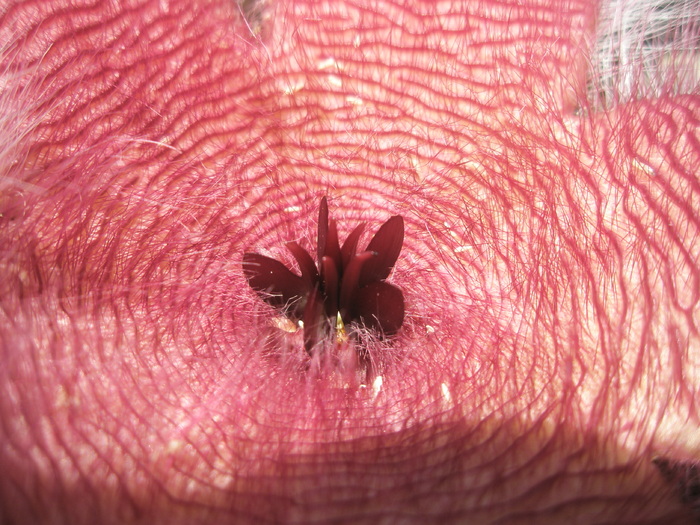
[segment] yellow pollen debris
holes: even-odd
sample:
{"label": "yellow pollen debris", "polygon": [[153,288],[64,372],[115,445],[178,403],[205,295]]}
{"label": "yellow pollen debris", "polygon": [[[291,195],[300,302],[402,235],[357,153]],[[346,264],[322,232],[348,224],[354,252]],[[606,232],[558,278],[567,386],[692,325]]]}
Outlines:
{"label": "yellow pollen debris", "polygon": [[348,338],[340,312],[338,312],[336,320],[336,342],[339,344],[343,344],[347,342]]}

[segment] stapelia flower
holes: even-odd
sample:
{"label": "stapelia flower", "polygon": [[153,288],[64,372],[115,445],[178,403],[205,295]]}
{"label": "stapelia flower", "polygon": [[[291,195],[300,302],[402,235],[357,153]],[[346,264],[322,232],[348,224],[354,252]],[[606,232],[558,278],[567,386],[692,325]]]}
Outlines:
{"label": "stapelia flower", "polygon": [[297,275],[277,260],[255,253],[245,253],[243,257],[243,270],[249,284],[265,302],[283,311],[290,319],[303,321],[305,350],[311,354],[313,348],[333,331],[344,333],[345,326],[362,325],[375,330],[382,336],[394,335],[402,325],[404,316],[404,300],[401,290],[385,281],[397,260],[402,247],[404,232],[404,225],[402,216],[394,216],[381,226],[364,251],[357,253],[357,246],[365,225],[361,223],[350,233],[341,248],[335,221],[329,218],[327,202],[325,196],[320,202],[316,264],[308,252],[296,242],[287,242],[286,247],[297,262],[302,275]]}

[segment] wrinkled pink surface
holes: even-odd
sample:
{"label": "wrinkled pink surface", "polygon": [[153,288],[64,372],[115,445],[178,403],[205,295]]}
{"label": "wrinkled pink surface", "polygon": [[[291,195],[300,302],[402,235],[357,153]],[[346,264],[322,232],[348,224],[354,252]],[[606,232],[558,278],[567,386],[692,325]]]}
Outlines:
{"label": "wrinkled pink surface", "polygon": [[[692,514],[651,461],[658,456],[682,461],[700,457],[697,404],[699,383],[699,96],[637,101],[605,112],[585,108],[586,64],[597,10],[587,2],[362,2],[270,1],[249,30],[235,2],[219,0],[86,1],[36,0],[0,6],[1,69],[0,184],[0,522],[7,523],[627,523],[687,523]],[[351,350],[306,369],[301,334],[286,331],[245,282],[240,262],[244,250],[285,258],[284,242],[293,241],[314,250],[319,199],[327,194],[343,239],[357,222],[368,221],[370,231],[397,213],[405,218],[405,245],[390,280],[403,290],[407,306],[403,329],[391,343],[368,348],[381,378],[364,378]]]}

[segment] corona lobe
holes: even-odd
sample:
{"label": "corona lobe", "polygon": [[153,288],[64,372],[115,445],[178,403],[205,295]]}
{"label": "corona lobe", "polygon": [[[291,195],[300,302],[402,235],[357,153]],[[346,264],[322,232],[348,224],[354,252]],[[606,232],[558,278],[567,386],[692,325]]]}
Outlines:
{"label": "corona lobe", "polygon": [[290,319],[304,322],[304,347],[310,355],[315,346],[336,331],[344,331],[347,325],[351,334],[354,327],[364,326],[373,330],[381,337],[393,336],[403,324],[404,312],[404,300],[402,290],[385,281],[396,262],[402,247],[404,235],[404,224],[402,216],[393,216],[382,225],[364,250],[357,253],[357,246],[366,223],[361,223],[351,232],[341,247],[335,221],[329,218],[327,200],[324,196],[320,203],[316,263],[309,253],[296,242],[286,242],[286,247],[298,264],[301,275],[297,275],[279,261],[256,253],[248,252],[243,255],[243,270],[248,283],[265,302],[280,310]]}

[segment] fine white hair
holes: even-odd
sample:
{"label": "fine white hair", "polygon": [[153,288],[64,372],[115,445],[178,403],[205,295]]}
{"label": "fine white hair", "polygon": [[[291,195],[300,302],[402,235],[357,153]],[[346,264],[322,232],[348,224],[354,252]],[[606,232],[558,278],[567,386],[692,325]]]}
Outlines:
{"label": "fine white hair", "polygon": [[601,108],[609,107],[635,99],[671,95],[700,93],[700,0],[609,0],[602,5],[597,25],[596,46],[593,56],[593,76],[590,85],[590,96],[594,106]]}

